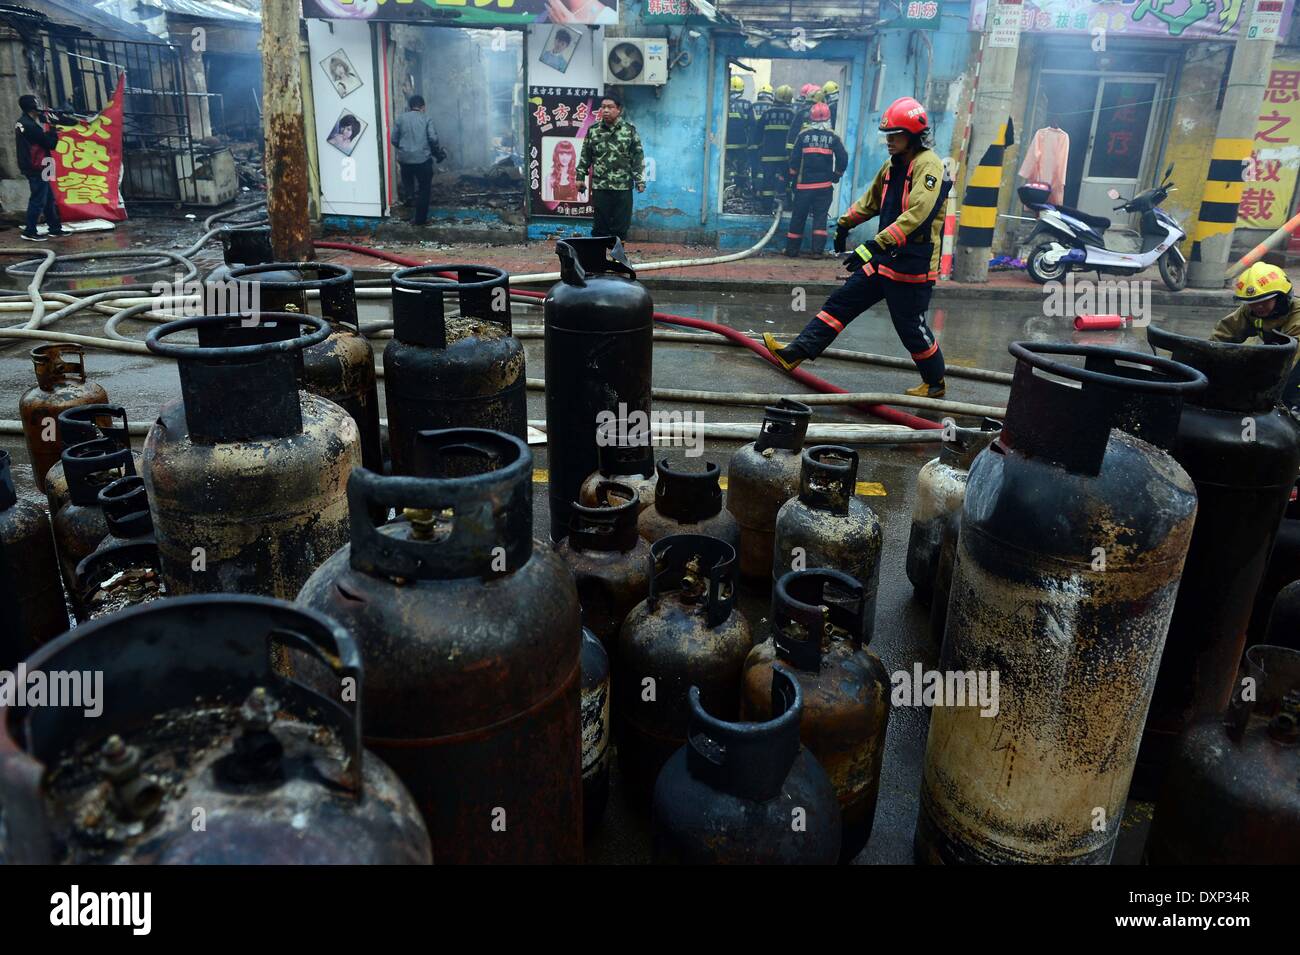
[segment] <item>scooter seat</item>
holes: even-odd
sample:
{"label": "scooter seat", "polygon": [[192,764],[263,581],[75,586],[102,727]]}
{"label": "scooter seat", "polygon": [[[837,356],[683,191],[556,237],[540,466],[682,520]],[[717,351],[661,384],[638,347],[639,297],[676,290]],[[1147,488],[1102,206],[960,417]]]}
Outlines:
{"label": "scooter seat", "polygon": [[1105,230],[1111,226],[1112,220],[1106,217],[1091,215],[1073,207],[1057,206],[1058,211],[1083,222],[1096,229]]}

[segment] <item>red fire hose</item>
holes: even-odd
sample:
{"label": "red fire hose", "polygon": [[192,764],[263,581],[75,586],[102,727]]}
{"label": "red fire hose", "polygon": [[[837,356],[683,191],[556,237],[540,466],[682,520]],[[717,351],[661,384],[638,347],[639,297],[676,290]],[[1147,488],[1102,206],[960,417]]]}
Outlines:
{"label": "red fire hose", "polygon": [[[762,344],[735,330],[713,322],[667,313],[655,312],[653,318],[661,323],[704,330],[722,335],[748,348],[775,367],[781,368]],[[887,422],[918,430],[937,429],[943,428],[940,423],[916,416],[885,405],[853,405],[857,408]],[[408,257],[344,242],[318,241],[313,244],[318,248],[345,251],[364,255],[405,266],[417,266],[429,264]],[[844,394],[848,391],[802,369],[795,369],[787,373],[798,382],[816,391],[831,394]],[[546,293],[531,290],[511,289],[512,293],[542,300]]]}

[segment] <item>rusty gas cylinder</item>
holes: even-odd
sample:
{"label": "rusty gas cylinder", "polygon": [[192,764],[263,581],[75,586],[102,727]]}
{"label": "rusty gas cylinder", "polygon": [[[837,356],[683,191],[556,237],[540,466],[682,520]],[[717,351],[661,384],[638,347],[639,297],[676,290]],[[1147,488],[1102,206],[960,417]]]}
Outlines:
{"label": "rusty gas cylinder", "polygon": [[[955,689],[931,712],[915,846],[919,862],[1108,864],[1118,834],[1142,729],[1196,514],[1196,493],[1190,478],[1170,455],[1184,395],[1205,385],[1202,373],[1167,359],[1105,347],[1017,342],[1009,347],[1017,361],[1002,434],[972,464],[967,483],[939,669]],[[964,690],[973,683],[989,689],[970,700]],[[1083,367],[1051,356],[1082,356]]]}
{"label": "rusty gas cylinder", "polygon": [[73,407],[107,402],[108,398],[104,388],[86,377],[83,347],[71,344],[44,344],[31,351],[37,384],[21,396],[19,410],[32,469],[34,482],[39,490],[44,491],[46,473],[58,461],[65,446],[58,418],[61,413]]}
{"label": "rusty gas cylinder", "polygon": [[76,570],[79,563],[96,550],[110,530],[99,497],[100,490],[122,477],[135,474],[132,453],[106,437],[68,447],[63,453],[64,470],[69,484],[69,501],[52,517],[54,536],[64,582],[77,620],[84,619],[77,583]]}
{"label": "rusty gas cylinder", "polygon": [[16,663],[30,655],[35,649],[67,629],[68,621],[56,552],[49,521],[44,510],[38,504],[18,498],[11,472],[11,459],[8,451],[0,449],[0,603],[5,619],[0,635],[0,671],[12,671]]}
{"label": "rusty gas cylinder", "polygon": [[906,559],[906,573],[918,600],[927,605],[931,604],[945,528],[959,521],[969,467],[977,455],[996,437],[1001,424],[986,418],[980,431],[960,429],[941,445],[939,456],[926,463],[918,473]]}
{"label": "rusty gas cylinder", "polygon": [[[205,316],[170,322],[152,330],[145,340],[151,352],[176,359],[182,397],[164,405],[146,440],[144,474],[165,585],[170,593],[241,592],[292,599],[313,570],[348,540],[347,476],[360,462],[360,438],[353,419],[334,402],[299,390],[296,351],[326,340],[331,326],[319,317],[267,312],[253,326],[244,326],[238,316]],[[196,328],[199,346],[176,345],[164,339]],[[303,330],[298,337],[286,337],[284,325]]]}
{"label": "rusty gas cylinder", "polygon": [[782,399],[777,405],[766,408],[758,439],[739,448],[731,457],[728,468],[727,509],[735,518],[739,528],[739,551],[740,572],[744,577],[770,582],[777,513],[786,502],[798,493],[803,445],[812,411],[807,405],[788,399]]}
{"label": "rusty gas cylinder", "polygon": [[734,546],[717,538],[694,534],[665,536],[651,546],[649,596],[630,613],[620,632],[613,663],[620,774],[634,803],[648,804],[658,772],[673,752],[685,742],[688,719],[687,690],[698,686],[711,712],[729,720],[738,717],[743,663],[752,645],[750,627],[735,604],[736,558]]}
{"label": "rusty gas cylinder", "polygon": [[588,507],[576,503],[571,509],[571,532],[554,547],[573,573],[585,624],[611,653],[618,633],[629,612],[647,596],[649,584],[648,560],[651,546],[637,533],[637,504],[635,491],[627,485],[603,481],[596,491],[596,506]]}
{"label": "rusty gas cylinder", "polygon": [[1152,347],[1170,350],[1172,359],[1202,371],[1210,383],[1203,393],[1187,398],[1172,455],[1195,481],[1198,497],[1196,522],[1146,724],[1133,787],[1137,798],[1154,799],[1159,793],[1161,777],[1180,734],[1198,717],[1219,715],[1227,707],[1241,657],[1253,604],[1300,464],[1300,435],[1293,415],[1279,406],[1281,392],[1297,346],[1296,339],[1265,331],[1263,344],[1241,344],[1189,338],[1151,325],[1146,332]]}
{"label": "rusty gas cylinder", "polygon": [[255,265],[273,261],[274,257],[269,226],[259,224],[226,226],[220,229],[218,235],[222,248],[224,264],[232,268],[245,265]]}
{"label": "rusty gas cylinder", "polygon": [[625,418],[602,423],[597,427],[597,447],[598,469],[584,480],[579,490],[577,502],[588,507],[597,506],[597,490],[602,482],[614,482],[632,487],[637,493],[638,515],[653,506],[657,479],[652,442],[648,429],[630,426]]}
{"label": "rusty gas cylinder", "polygon": [[[508,274],[497,268],[472,265],[432,265],[397,270],[391,278],[394,337],[384,349],[385,392],[393,474],[412,474],[412,451],[417,431],[469,427],[496,430],[527,439],[526,369],[523,345],[513,336]],[[456,294],[460,313],[454,317],[445,316],[444,295]],[[442,277],[442,272],[453,272],[455,277]]]}
{"label": "rusty gas cylinder", "polygon": [[890,708],[888,676],[879,658],[865,647],[865,592],[862,584],[846,574],[828,568],[787,573],[775,583],[772,600],[772,638],[755,646],[746,659],[741,712],[742,719],[761,722],[772,718],[774,668],[778,661],[788,668],[801,687],[804,709],[798,735],[829,777],[840,806],[842,818],[841,863],[849,863],[864,848],[870,836],[875,812]]}
{"label": "rusty gas cylinder", "polygon": [[672,467],[666,458],[656,463],[655,505],[638,516],[638,532],[647,541],[653,543],[669,535],[682,534],[695,534],[715,537],[738,549],[739,543],[739,528],[733,515],[723,507],[724,497],[720,483],[721,470],[717,464],[705,462],[701,471]]}
{"label": "rusty gas cylinder", "polygon": [[1169,766],[1146,847],[1148,862],[1159,865],[1294,865],[1300,858],[1300,650],[1258,644],[1247,651],[1228,711],[1221,716],[1201,719],[1182,735]]}
{"label": "rusty gas cylinder", "polygon": [[834,864],[841,850],[841,815],[832,783],[812,753],[800,741],[800,725],[805,696],[798,680],[779,663],[772,669],[770,718],[760,722],[734,722],[717,717],[703,705],[699,687],[689,688],[687,741],[665,765],[655,784],[652,819],[653,857],[657,864]]}
{"label": "rusty gas cylinder", "polygon": [[382,473],[384,466],[381,449],[379,404],[373,349],[360,330],[353,273],[349,268],[317,262],[271,262],[234,268],[229,278],[238,285],[257,290],[250,300],[259,302],[258,311],[306,314],[310,312],[308,292],[318,292],[315,311],[330,324],[330,335],[325,341],[301,350],[303,390],[335,402],[352,416],[360,434],[363,466]]}
{"label": "rusty gas cylinder", "polygon": [[[570,571],[548,545],[533,542],[532,456],[523,440],[484,428],[419,432],[413,446],[415,476],[384,477],[361,467],[350,477],[351,541],[325,563],[303,586],[298,603],[323,611],[350,629],[359,642],[370,682],[365,713],[368,745],[385,758],[409,786],[426,817],[438,860],[451,863],[524,862],[579,862],[582,857],[582,808],[580,668],[581,622],[577,595]],[[403,509],[404,516],[379,527],[373,518],[376,507]]]}
{"label": "rusty gas cylinder", "polygon": [[778,512],[771,575],[773,582],[792,570],[827,568],[842,571],[860,582],[865,590],[865,642],[872,640],[883,539],[881,524],[873,510],[855,496],[859,460],[857,452],[842,446],[820,445],[803,450],[799,493],[784,504]]}
{"label": "rusty gas cylinder", "polygon": [[[98,438],[110,438],[123,448],[130,448],[129,423],[125,409],[120,406],[109,404],[91,404],[76,407],[63,412],[58,416],[59,426],[65,448]],[[50,507],[50,515],[56,514],[68,499],[67,481],[61,460],[52,465],[46,474],[45,491]],[[142,473],[142,455],[138,452],[132,452],[136,474]]]}
{"label": "rusty gas cylinder", "polygon": [[144,482],[142,476],[132,475],[111,482],[99,491],[98,500],[106,522],[107,534],[95,550],[78,564],[75,574],[77,592],[83,620],[94,619],[133,605],[149,602],[166,595]]}
{"label": "rusty gas cylinder", "polygon": [[[416,806],[394,773],[361,745],[361,708],[366,698],[361,661],[354,641],[341,626],[316,613],[268,598],[239,595],[202,595],[157,601],[85,624],[44,646],[27,662],[31,670],[97,676],[92,692],[88,678],[76,706],[0,707],[0,802],[5,806],[5,825],[0,828],[0,857],[22,864],[377,864],[431,862],[429,840]],[[309,682],[280,675],[270,659],[286,647],[312,676]]]}
{"label": "rusty gas cylinder", "polygon": [[589,834],[598,826],[607,805],[609,792],[611,731],[610,712],[610,670],[609,657],[604,647],[591,631],[584,627],[581,654],[582,687],[581,696],[582,772],[584,831]]}

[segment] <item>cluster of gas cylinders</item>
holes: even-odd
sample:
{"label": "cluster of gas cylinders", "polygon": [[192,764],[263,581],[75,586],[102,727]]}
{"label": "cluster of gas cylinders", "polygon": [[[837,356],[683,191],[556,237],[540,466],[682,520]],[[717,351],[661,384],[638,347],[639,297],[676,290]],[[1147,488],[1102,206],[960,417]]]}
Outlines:
{"label": "cluster of gas cylinders", "polygon": [[[131,450],[125,413],[86,375],[77,346],[44,345],[34,351],[38,383],[21,401],[31,461],[50,514],[16,493],[6,453],[0,452],[0,586],[13,626],[0,641],[0,670],[103,673],[103,713],[0,702],[0,859],[15,862],[578,862],[605,809],[613,771],[632,809],[649,813],[656,862],[831,863],[853,860],[870,840],[884,758],[892,682],[872,644],[883,539],[880,520],[857,494],[858,454],[847,446],[804,446],[811,409],[791,399],[766,409],[759,435],[720,468],[656,456],[646,421],[651,397],[653,304],[612,238],[560,241],[561,278],[544,300],[550,533],[534,527],[523,346],[513,335],[507,274],[483,265],[430,265],[393,273],[393,337],[382,352],[387,428],[381,427],[373,350],[359,329],[353,274],[337,265],[271,262],[264,232],[231,230],[221,279],[258,284],[260,312],[178,319],[149,332],[148,349],[176,361],[181,397],[161,408],[139,454]],[[915,844],[919,862],[1109,862],[1131,785],[1160,800],[1148,854],[1166,863],[1300,859],[1300,654],[1293,650],[1300,556],[1285,549],[1286,509],[1300,464],[1296,425],[1276,404],[1293,340],[1246,346],[1201,343],[1151,329],[1170,359],[1100,348],[1020,344],[1006,421],[956,431],[920,474],[906,572],[930,613],[941,670],[999,673],[996,715],[972,701],[932,709]],[[772,593],[767,621],[747,620],[736,599],[741,585]],[[1270,639],[1245,652],[1248,623],[1273,609]]]}

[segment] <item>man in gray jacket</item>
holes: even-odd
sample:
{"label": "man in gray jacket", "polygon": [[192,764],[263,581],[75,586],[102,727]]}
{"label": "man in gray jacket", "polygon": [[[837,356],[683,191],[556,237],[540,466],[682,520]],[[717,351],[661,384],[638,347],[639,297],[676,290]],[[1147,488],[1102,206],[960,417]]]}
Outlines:
{"label": "man in gray jacket", "polygon": [[434,157],[440,164],[446,157],[446,153],[439,144],[435,127],[425,111],[425,101],[421,95],[413,95],[408,100],[409,110],[397,118],[391,137],[391,143],[398,148],[397,155],[406,202],[412,206],[411,225],[423,225],[427,220]]}

